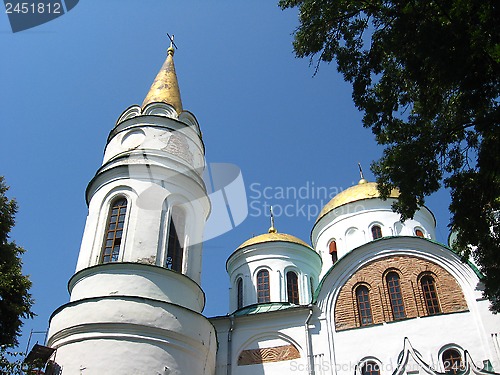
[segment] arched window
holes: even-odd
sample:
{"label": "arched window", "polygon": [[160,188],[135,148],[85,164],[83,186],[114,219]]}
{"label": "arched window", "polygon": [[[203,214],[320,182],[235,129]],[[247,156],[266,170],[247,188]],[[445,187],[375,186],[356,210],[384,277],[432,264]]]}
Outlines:
{"label": "arched window", "polygon": [[443,352],[442,357],[444,368],[446,373],[451,374],[455,374],[459,373],[464,370],[464,366],[461,355],[459,351],[455,349],[448,349]]}
{"label": "arched window", "polygon": [[123,234],[123,230],[127,208],[127,201],[123,196],[114,200],[110,208],[107,225],[105,240],[101,257],[101,263],[115,262],[118,261]]}
{"label": "arched window", "polygon": [[415,229],[415,235],[419,237],[424,237],[424,234],[422,230],[420,229]]}
{"label": "arched window", "polygon": [[258,296],[257,302],[260,303],[265,303],[270,302],[270,293],[269,272],[266,270],[262,270],[258,272],[257,277],[257,298]]}
{"label": "arched window", "polygon": [[237,309],[241,309],[243,306],[243,280],[242,278],[238,278],[237,283]]}
{"label": "arched window", "polygon": [[368,361],[363,364],[362,371],[361,370],[362,375],[380,375],[380,370],[379,366],[376,362],[372,361]]}
{"label": "arched window", "polygon": [[399,275],[395,272],[389,272],[386,277],[387,285],[393,316],[394,319],[402,319],[406,317],[405,312],[401,290],[400,283]]}
{"label": "arched window", "polygon": [[432,315],[441,313],[441,312],[434,280],[433,277],[429,275],[426,275],[421,278],[420,282],[424,299],[426,305],[427,313],[428,315]]}
{"label": "arched window", "polygon": [[356,287],[356,296],[358,309],[359,319],[361,326],[371,325],[373,323],[372,316],[368,287],[364,285]]}
{"label": "arched window", "polygon": [[168,235],[167,252],[166,260],[165,264],[166,268],[179,272],[182,272],[182,265],[184,249],[185,231],[185,216],[183,210],[176,206],[174,206],[171,211]]}
{"label": "arched window", "polygon": [[373,225],[371,229],[372,235],[372,237],[374,240],[382,237],[382,231],[380,226],[378,225]]}
{"label": "arched window", "polygon": [[286,275],[287,285],[288,302],[299,305],[297,304],[301,303],[299,301],[298,277],[296,273],[292,271],[288,271]]}
{"label": "arched window", "polygon": [[331,256],[332,260],[332,264],[335,264],[337,261],[338,260],[337,251],[336,241],[334,240],[332,240],[329,244],[329,253]]}

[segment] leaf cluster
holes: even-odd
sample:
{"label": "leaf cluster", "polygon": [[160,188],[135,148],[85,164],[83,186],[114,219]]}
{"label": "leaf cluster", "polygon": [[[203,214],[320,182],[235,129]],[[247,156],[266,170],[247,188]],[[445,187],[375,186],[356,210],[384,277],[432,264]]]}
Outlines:
{"label": "leaf cluster", "polygon": [[494,0],[410,0],[392,1],[370,0],[282,0],[278,4],[283,8],[299,7],[300,24],[295,33],[294,48],[297,57],[309,57],[318,70],[320,62],[335,61],[345,80],[352,84],[354,104],[363,112],[363,125],[372,129],[378,143],[384,146],[383,156],[371,165],[382,196],[387,198],[392,188],[399,188],[401,195],[393,207],[404,219],[411,218],[427,196],[444,186],[450,189],[452,201],[450,209],[452,215],[450,226],[457,234],[455,246],[466,258],[472,254],[484,274],[485,294],[492,302],[494,310],[500,310],[500,151],[500,3]]}
{"label": "leaf cluster", "polygon": [[23,362],[22,358],[24,357],[24,353],[19,352],[15,352],[9,349],[7,345],[0,345],[0,375],[19,375],[23,374],[22,368],[23,366]]}

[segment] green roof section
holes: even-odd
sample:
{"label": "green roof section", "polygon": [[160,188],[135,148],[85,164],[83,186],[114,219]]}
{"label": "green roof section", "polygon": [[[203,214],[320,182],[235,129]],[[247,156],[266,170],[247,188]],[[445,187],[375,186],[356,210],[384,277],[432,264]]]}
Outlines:
{"label": "green roof section", "polygon": [[301,307],[287,302],[272,302],[270,303],[264,303],[251,305],[243,308],[234,312],[233,316],[242,316],[251,315],[276,311],[285,310],[297,307]]}

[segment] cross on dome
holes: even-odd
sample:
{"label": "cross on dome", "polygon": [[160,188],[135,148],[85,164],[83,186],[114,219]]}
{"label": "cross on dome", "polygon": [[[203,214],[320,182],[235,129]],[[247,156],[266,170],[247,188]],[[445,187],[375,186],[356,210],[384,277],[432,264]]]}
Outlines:
{"label": "cross on dome", "polygon": [[358,183],[359,184],[363,184],[368,182],[364,177],[362,167],[360,162],[358,162],[358,164],[360,175],[360,179]]}
{"label": "cross on dome", "polygon": [[270,208],[270,214],[271,226],[268,231],[270,233],[277,233],[277,231],[274,225],[275,225],[274,219],[274,215],[273,210],[271,205]]}

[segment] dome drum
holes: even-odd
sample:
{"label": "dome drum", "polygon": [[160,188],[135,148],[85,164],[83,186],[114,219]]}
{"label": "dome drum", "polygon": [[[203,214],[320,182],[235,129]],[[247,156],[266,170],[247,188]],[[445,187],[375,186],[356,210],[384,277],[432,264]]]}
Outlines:
{"label": "dome drum", "polygon": [[314,284],[318,277],[318,271],[321,267],[321,260],[317,253],[303,241],[291,235],[278,233],[272,227],[269,233],[263,234],[252,238],[242,244],[229,258],[226,265],[231,284],[230,303],[230,309],[233,311],[249,305],[271,302],[287,302],[295,304],[307,304],[311,302]]}

